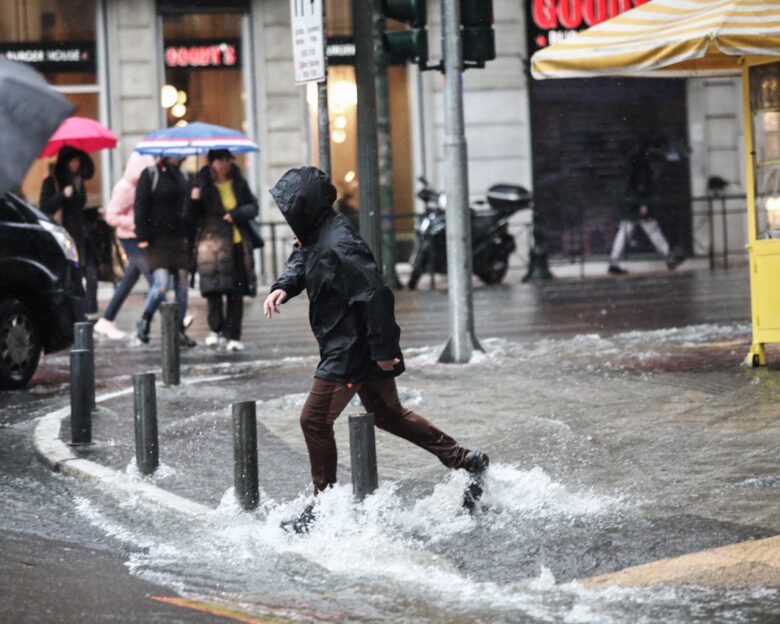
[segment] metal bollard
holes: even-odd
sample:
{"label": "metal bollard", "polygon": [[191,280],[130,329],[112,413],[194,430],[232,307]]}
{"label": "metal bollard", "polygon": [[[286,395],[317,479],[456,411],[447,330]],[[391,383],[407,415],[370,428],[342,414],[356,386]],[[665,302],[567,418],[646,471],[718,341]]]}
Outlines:
{"label": "metal bollard", "polygon": [[362,415],[349,415],[349,425],[352,481],[354,497],[358,500],[362,500],[377,489],[378,485],[377,464],[375,438],[374,415],[369,413]]}
{"label": "metal bollard", "polygon": [[78,350],[86,350],[90,352],[89,361],[89,368],[87,372],[87,382],[89,390],[90,409],[94,410],[96,408],[95,391],[95,365],[93,324],[90,322],[79,322],[74,324],[74,337],[75,341],[74,348]]}
{"label": "metal bollard", "polygon": [[159,465],[159,453],[155,377],[154,373],[133,374],[134,394],[134,418],[135,430],[136,464],[140,473],[144,475],[153,474]]}
{"label": "metal bollard", "polygon": [[254,400],[232,403],[234,456],[234,486],[236,498],[243,509],[248,511],[256,508],[259,501],[259,487],[257,445],[256,406]]}
{"label": "metal bollard", "polygon": [[174,303],[164,303],[160,306],[162,321],[162,373],[163,383],[167,386],[180,385],[180,351],[179,342],[180,322],[177,305]]}
{"label": "metal bollard", "polygon": [[89,364],[90,352],[86,350],[73,350],[70,354],[70,363],[71,441],[73,445],[82,445],[91,444],[91,413],[89,399],[89,389],[87,381],[90,363]]}

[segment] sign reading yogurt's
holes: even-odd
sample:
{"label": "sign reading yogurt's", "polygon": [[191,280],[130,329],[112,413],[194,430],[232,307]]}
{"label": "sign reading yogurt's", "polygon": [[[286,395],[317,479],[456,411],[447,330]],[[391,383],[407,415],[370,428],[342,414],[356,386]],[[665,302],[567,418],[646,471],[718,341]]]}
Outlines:
{"label": "sign reading yogurt's", "polygon": [[541,49],[565,39],[584,29],[591,27],[645,3],[650,0],[529,0],[528,20],[529,42],[529,53],[533,53]]}
{"label": "sign reading yogurt's", "polygon": [[240,67],[240,42],[236,40],[201,40],[197,41],[165,41],[164,56],[166,67],[173,69],[177,68],[202,69],[236,68]]}

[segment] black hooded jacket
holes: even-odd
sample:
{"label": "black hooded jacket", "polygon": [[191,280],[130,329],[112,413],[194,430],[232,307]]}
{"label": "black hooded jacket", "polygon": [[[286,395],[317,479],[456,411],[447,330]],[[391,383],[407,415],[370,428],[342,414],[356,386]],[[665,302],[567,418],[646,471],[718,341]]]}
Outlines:
{"label": "black hooded jacket", "polygon": [[[57,212],[61,211],[62,225],[75,241],[79,253],[83,258],[86,239],[86,226],[84,213],[87,197],[84,181],[91,179],[95,171],[94,163],[89,155],[81,150],[68,146],[63,146],[59,151],[53,174],[44,179],[41,189],[39,204],[40,210],[50,216],[54,216]],[[69,169],[69,161],[77,156],[80,160],[80,167],[76,176],[81,180],[75,180]],[[73,186],[73,194],[69,197],[65,196],[64,191],[67,186]]]}
{"label": "black hooded jacket", "polygon": [[[305,288],[310,300],[309,316],[311,326],[319,345],[321,359],[314,377],[342,383],[353,383],[400,375],[404,368],[399,342],[400,330],[394,319],[394,296],[385,284],[368,246],[342,215],[338,215],[331,209],[337,193],[324,173],[312,166],[288,171],[270,192],[299,241],[288,261],[286,271],[274,284],[271,290],[282,289],[291,299]],[[402,359],[393,371],[382,371],[375,362],[396,358]]]}

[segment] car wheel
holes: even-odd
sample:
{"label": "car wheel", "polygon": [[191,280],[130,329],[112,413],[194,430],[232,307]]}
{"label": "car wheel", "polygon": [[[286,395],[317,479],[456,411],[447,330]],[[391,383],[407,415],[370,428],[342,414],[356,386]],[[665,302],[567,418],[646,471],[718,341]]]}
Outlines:
{"label": "car wheel", "polygon": [[39,331],[31,314],[27,307],[16,299],[0,301],[0,388],[9,389],[16,389],[23,388],[35,372],[39,361],[41,350],[41,342]]}

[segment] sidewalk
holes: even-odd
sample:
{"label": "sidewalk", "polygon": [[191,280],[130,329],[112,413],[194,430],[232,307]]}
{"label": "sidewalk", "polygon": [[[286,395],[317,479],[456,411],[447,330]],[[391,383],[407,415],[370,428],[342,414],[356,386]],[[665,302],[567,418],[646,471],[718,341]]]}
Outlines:
{"label": "sidewalk", "polygon": [[[482,516],[473,519],[458,512],[462,483],[426,453],[382,432],[376,433],[381,490],[373,504],[361,512],[349,511],[347,415],[361,410],[351,405],[336,425],[342,487],[323,499],[322,533],[311,537],[306,555],[330,573],[345,567],[374,587],[363,566],[380,556],[406,562],[379,574],[392,584],[418,577],[423,585],[452,565],[473,584],[495,583],[499,604],[511,587],[548,570],[558,583],[617,572],[630,567],[780,534],[779,486],[780,416],[776,409],[778,352],[769,353],[770,369],[750,369],[739,366],[751,341],[745,301],[745,273],[649,275],[622,280],[563,281],[540,288],[516,285],[476,291],[478,334],[487,352],[463,367],[435,363],[447,331],[440,323],[447,304],[443,293],[399,293],[397,306],[409,371],[398,380],[401,400],[471,448],[487,449],[492,459]],[[184,356],[183,376],[190,383],[177,388],[157,387],[162,469],[147,482],[217,512],[219,523],[244,536],[232,502],[231,401],[257,400],[260,474],[263,503],[250,539],[272,540],[260,548],[279,548],[278,519],[297,511],[309,490],[308,461],[297,419],[318,358],[306,324],[306,301],[287,304],[280,318],[266,323],[255,316],[257,301],[250,304],[248,318],[249,351],[235,356],[198,347]],[[102,402],[93,420],[95,447],[76,454],[141,483],[133,471],[133,396],[124,394]],[[130,372],[155,368],[158,354],[155,344],[134,352],[121,365],[114,360],[128,348],[100,342],[97,361],[106,364],[98,392],[128,386]],[[756,554],[730,560],[727,586],[778,587],[780,544],[774,539],[761,543],[763,569],[746,565]],[[644,576],[596,578],[595,584],[710,583],[700,568],[666,561]],[[441,558],[440,564],[415,573],[415,559],[406,559],[397,542]],[[470,616],[491,619],[491,609],[475,606]],[[780,606],[780,598],[776,597],[757,604]],[[229,377],[218,381],[198,381],[217,374]],[[196,324],[193,334],[198,339],[205,329]]]}

